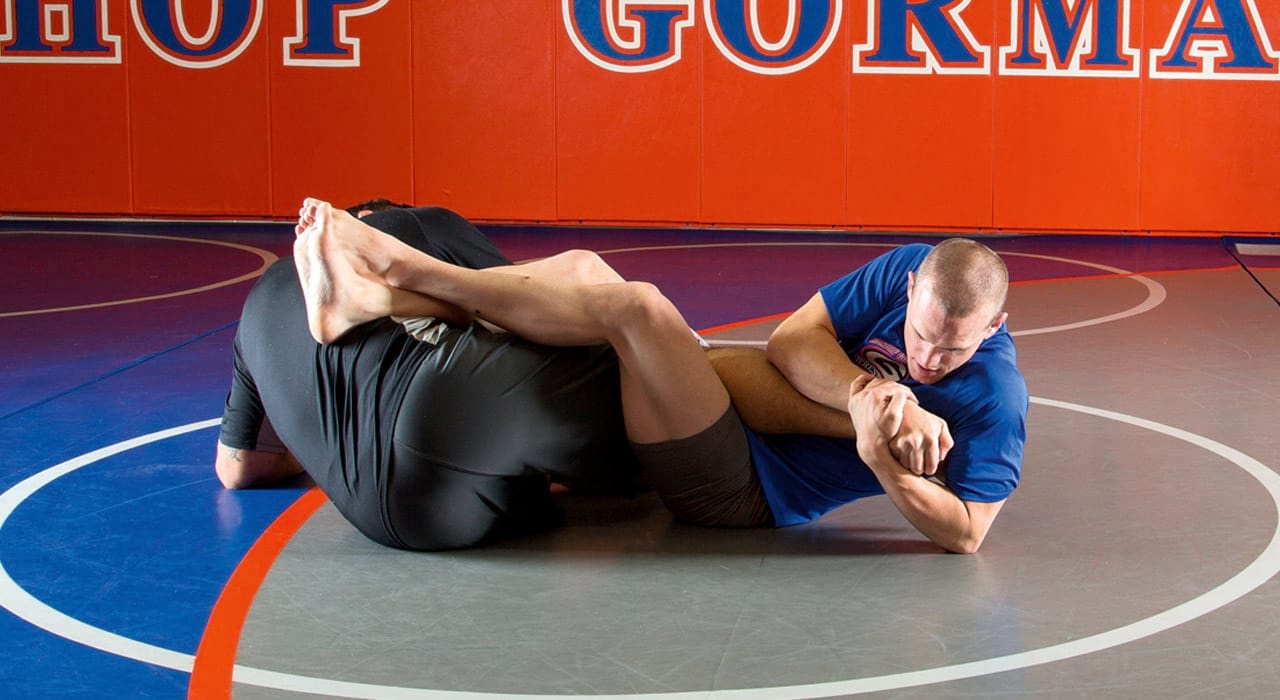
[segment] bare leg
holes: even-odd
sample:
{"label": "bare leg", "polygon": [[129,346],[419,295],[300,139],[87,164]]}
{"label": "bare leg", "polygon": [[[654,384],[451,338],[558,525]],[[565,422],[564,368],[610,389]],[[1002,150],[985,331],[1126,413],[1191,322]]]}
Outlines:
{"label": "bare leg", "polygon": [[559,254],[531,262],[508,266],[484,268],[489,271],[516,274],[522,274],[549,279],[556,279],[566,283],[583,284],[599,284],[625,282],[624,278],[600,259],[596,254],[581,250],[571,250]]}
{"label": "bare leg", "polygon": [[[650,284],[631,282],[583,284],[539,276],[537,268],[517,271],[470,270],[439,261],[374,230],[339,210],[327,216],[319,215],[307,234],[316,230],[317,252],[310,262],[313,269],[325,265],[333,292],[308,299],[309,313],[322,331],[341,332],[346,324],[368,318],[370,303],[354,297],[371,292],[364,286],[375,280],[460,306],[477,317],[488,320],[530,340],[551,345],[611,344],[620,357],[623,407],[630,439],[639,443],[661,442],[696,435],[721,417],[729,404],[729,396],[678,310]],[[351,283],[351,291],[337,289]],[[597,259],[590,266],[605,265]]]}
{"label": "bare leg", "polygon": [[713,367],[731,395],[735,407],[743,422],[753,429],[765,433],[800,433],[850,439],[855,437],[849,414],[812,401],[796,390],[768,359],[762,350],[746,348],[715,348],[708,353]]}
{"label": "bare leg", "polygon": [[[405,317],[434,317],[451,323],[466,324],[473,320],[471,315],[454,305],[408,290],[388,286],[379,281],[364,279],[370,273],[367,268],[355,269],[339,256],[325,256],[326,247],[333,245],[332,235],[326,235],[326,227],[332,228],[333,209],[324,202],[309,198],[302,205],[295,231],[295,264],[308,302],[310,330],[318,342],[332,342],[356,324],[390,315]],[[492,271],[513,274],[524,274],[583,284],[622,282],[623,278],[594,254],[583,251],[569,251],[543,259],[518,265],[488,268]],[[390,236],[377,235],[372,240],[409,248]],[[339,285],[346,291],[341,298],[335,298],[335,287]],[[391,298],[371,286],[370,282],[388,291]]]}

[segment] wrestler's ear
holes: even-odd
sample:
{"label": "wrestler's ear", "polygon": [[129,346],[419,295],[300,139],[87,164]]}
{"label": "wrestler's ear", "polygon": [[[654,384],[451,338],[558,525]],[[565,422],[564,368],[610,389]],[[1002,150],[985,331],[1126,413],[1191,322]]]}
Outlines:
{"label": "wrestler's ear", "polygon": [[1003,311],[994,318],[983,339],[989,338],[996,333],[1007,320],[1008,316],[1007,312]]}

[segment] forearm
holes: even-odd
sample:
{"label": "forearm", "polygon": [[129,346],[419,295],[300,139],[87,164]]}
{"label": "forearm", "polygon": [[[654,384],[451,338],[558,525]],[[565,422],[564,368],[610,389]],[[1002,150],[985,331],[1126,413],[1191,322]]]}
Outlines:
{"label": "forearm", "polygon": [[822,294],[817,292],[804,304],[780,323],[770,336],[766,352],[768,359],[795,389],[812,401],[841,412],[847,412],[850,386],[857,377],[869,375],[855,366],[842,348]]}
{"label": "forearm", "polygon": [[804,333],[788,332],[775,333],[770,339],[767,349],[768,359],[798,392],[816,403],[847,414],[850,384],[858,377],[869,374],[854,365],[833,337],[820,331],[809,331]]}
{"label": "forearm", "polygon": [[303,469],[290,452],[274,452],[233,448],[218,441],[215,463],[215,472],[223,486],[228,489],[239,489],[270,485],[301,473]]}
{"label": "forearm", "polygon": [[968,505],[949,490],[934,481],[915,475],[895,466],[876,474],[893,504],[913,526],[931,541],[951,552],[967,554],[976,552],[984,539],[986,531],[972,515]]}
{"label": "forearm", "polygon": [[[859,457],[872,471],[895,506],[912,525],[934,543],[952,552],[971,553],[976,552],[1001,504],[964,501],[947,488],[921,475],[933,474],[953,443],[944,422],[920,408],[900,392],[886,392],[888,380],[875,380],[864,386],[856,382],[849,399],[849,413],[858,436],[857,449]],[[934,418],[934,425],[918,425],[920,419]]]}

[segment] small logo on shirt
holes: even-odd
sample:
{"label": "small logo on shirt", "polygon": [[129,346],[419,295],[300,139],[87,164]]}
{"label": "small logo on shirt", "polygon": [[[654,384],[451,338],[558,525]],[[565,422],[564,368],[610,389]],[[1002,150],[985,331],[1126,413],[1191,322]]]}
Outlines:
{"label": "small logo on shirt", "polygon": [[853,359],[858,366],[877,377],[898,381],[907,375],[906,353],[889,343],[879,339],[872,339],[861,348]]}

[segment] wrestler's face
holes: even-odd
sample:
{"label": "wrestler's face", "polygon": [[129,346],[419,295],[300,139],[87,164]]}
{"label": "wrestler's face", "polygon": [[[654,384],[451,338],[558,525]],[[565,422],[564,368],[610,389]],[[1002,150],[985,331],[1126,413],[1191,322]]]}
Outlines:
{"label": "wrestler's face", "polygon": [[992,317],[993,309],[983,309],[964,317],[947,316],[934,296],[930,283],[916,284],[915,276],[909,272],[908,291],[908,302],[904,332],[905,348],[908,358],[908,372],[911,377],[922,384],[936,383],[973,357],[982,341],[997,332],[1007,317],[1007,313],[1001,312]]}

